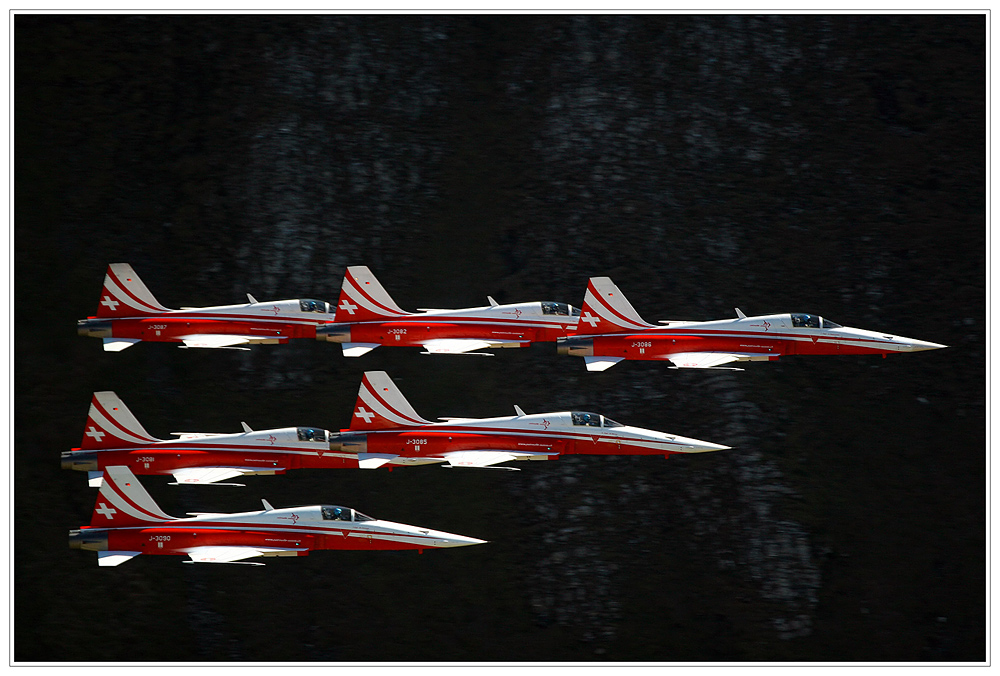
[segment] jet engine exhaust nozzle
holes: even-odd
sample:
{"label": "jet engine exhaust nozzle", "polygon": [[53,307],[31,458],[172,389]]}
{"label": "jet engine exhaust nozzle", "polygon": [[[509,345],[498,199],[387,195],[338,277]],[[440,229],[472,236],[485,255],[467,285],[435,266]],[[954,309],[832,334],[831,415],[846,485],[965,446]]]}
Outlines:
{"label": "jet engine exhaust nozzle", "polygon": [[349,432],[341,432],[343,433],[330,434],[329,444],[331,451],[335,451],[357,453],[363,453],[367,452],[367,436],[365,433]]}
{"label": "jet engine exhaust nozzle", "polygon": [[339,343],[346,343],[351,342],[351,332],[349,324],[331,324],[317,326],[316,331],[316,336],[317,340]]}
{"label": "jet engine exhaust nozzle", "polygon": [[78,549],[92,551],[108,551],[108,534],[106,530],[98,530],[94,531],[87,529],[74,529],[69,531],[69,547],[73,549]]}
{"label": "jet engine exhaust nozzle", "polygon": [[106,338],[112,337],[112,323],[109,321],[90,319],[82,319],[78,321],[78,335],[83,336]]}
{"label": "jet engine exhaust nozzle", "polygon": [[586,338],[568,337],[557,339],[557,353],[560,355],[583,356],[593,356],[593,338]]}
{"label": "jet engine exhaust nozzle", "polygon": [[61,455],[61,468],[66,469],[82,471],[98,471],[97,455],[93,452],[82,451],[64,451]]}

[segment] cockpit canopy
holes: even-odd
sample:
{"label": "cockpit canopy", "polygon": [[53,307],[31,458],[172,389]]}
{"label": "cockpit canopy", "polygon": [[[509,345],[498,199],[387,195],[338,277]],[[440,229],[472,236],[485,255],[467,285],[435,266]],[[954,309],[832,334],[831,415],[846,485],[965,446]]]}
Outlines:
{"label": "cockpit canopy", "polygon": [[300,310],[303,312],[310,312],[332,314],[331,307],[329,303],[323,301],[310,299],[299,299]]}
{"label": "cockpit canopy", "polygon": [[308,442],[327,443],[329,439],[329,433],[327,430],[319,428],[303,427],[298,427],[297,429],[298,441]]}
{"label": "cockpit canopy", "polygon": [[623,427],[624,425],[596,413],[580,412],[571,412],[572,425],[577,426],[603,427],[607,428],[616,427]]}
{"label": "cockpit canopy", "polygon": [[546,315],[579,316],[581,315],[581,310],[565,303],[557,302],[541,302],[542,313]]}
{"label": "cockpit canopy", "polygon": [[791,316],[793,327],[800,328],[821,328],[825,329],[842,328],[840,325],[816,315],[801,313],[792,313]]}
{"label": "cockpit canopy", "polygon": [[373,521],[374,519],[352,509],[346,507],[327,505],[321,505],[321,512],[324,520],[354,522]]}

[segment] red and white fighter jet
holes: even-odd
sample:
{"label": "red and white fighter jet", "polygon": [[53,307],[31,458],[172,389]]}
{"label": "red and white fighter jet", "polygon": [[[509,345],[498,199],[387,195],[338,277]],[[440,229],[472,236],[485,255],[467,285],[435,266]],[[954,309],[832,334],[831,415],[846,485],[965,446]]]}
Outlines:
{"label": "red and white fighter jet", "polygon": [[249,294],[246,304],[198,308],[169,309],[158,302],[128,263],[115,263],[108,266],[96,316],[78,321],[78,333],[84,336],[101,337],[105,351],[120,351],[142,341],[183,343],[182,347],[248,349],[240,345],[264,343],[284,343],[293,338],[316,338],[316,327],[334,319],[330,303],[311,299],[282,300],[262,303]]}
{"label": "red and white fighter jet", "polygon": [[109,466],[97,499],[90,525],[69,531],[69,547],[76,549],[97,551],[99,566],[116,566],[138,555],[185,555],[190,558],[183,563],[242,563],[250,565],[265,565],[243,560],[255,557],[304,556],[313,550],[397,550],[454,547],[486,543],[479,539],[371,518],[351,508],[331,505],[319,505],[276,509],[263,499],[264,510],[231,514],[195,513],[186,518],[173,517],[164,513],[127,467]]}
{"label": "red and white fighter jet", "polygon": [[665,455],[726,450],[727,446],[621,424],[596,413],[573,411],[537,414],[527,414],[515,405],[515,416],[479,419],[447,418],[435,423],[419,416],[385,372],[371,371],[364,374],[350,427],[331,438],[330,450],[356,454],[360,468],[373,469],[384,465],[399,466],[444,463],[444,467],[483,468],[512,460],[544,460],[570,454],[609,455]]}
{"label": "red and white fighter jet", "polygon": [[579,322],[575,331],[557,341],[557,353],[584,357],[587,370],[602,371],[623,360],[669,360],[675,368],[711,368],[736,361],[773,361],[784,355],[886,354],[897,352],[913,352],[941,348],[945,345],[860,329],[845,327],[813,314],[789,313],[749,317],[736,308],[737,318],[711,321],[661,321],[659,326],[645,322],[609,277],[592,277],[589,281]]}
{"label": "red and white fighter jet", "polygon": [[289,469],[306,468],[358,468],[358,463],[355,455],[331,452],[329,446],[330,433],[324,429],[312,427],[292,427],[254,431],[245,422],[241,433],[223,434],[201,433],[174,433],[179,438],[166,440],[152,437],[115,393],[106,391],[94,393],[80,449],[62,452],[62,468],[87,471],[91,486],[100,486],[103,471],[109,466],[127,466],[136,474],[172,475],[176,484],[210,484],[240,476],[282,474]]}
{"label": "red and white fighter jet", "polygon": [[581,311],[562,302],[529,302],[501,305],[488,296],[489,306],[461,309],[421,309],[416,313],[405,312],[397,305],[366,266],[347,267],[333,323],[317,328],[317,339],[341,343],[345,357],[358,357],[379,346],[421,346],[427,354],[452,354],[471,353],[489,356],[490,353],[474,352],[486,348],[518,348],[539,341],[554,341],[574,326]]}

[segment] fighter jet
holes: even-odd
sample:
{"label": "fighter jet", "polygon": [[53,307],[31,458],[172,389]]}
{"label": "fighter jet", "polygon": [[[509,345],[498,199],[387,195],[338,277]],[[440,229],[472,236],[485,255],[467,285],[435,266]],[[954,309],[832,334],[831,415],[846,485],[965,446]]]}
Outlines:
{"label": "fighter jet", "polygon": [[174,310],[165,307],[157,301],[129,264],[117,263],[108,266],[96,316],[78,321],[78,335],[102,338],[105,351],[121,351],[141,341],[182,343],[181,347],[246,349],[245,344],[284,343],[293,338],[316,338],[316,327],[333,320],[333,312],[328,302],[310,299],[302,299],[259,302],[248,292],[246,304]]}
{"label": "fighter jet", "polygon": [[103,470],[108,466],[128,466],[136,474],[172,475],[176,484],[243,485],[218,483],[237,476],[283,474],[289,469],[358,467],[355,454],[331,452],[328,445],[330,434],[327,430],[314,427],[291,427],[254,431],[244,422],[242,432],[229,434],[179,432],[173,434],[178,438],[165,440],[152,437],[115,393],[94,392],[80,448],[62,453],[62,468],[87,471],[91,486],[100,486]]}
{"label": "fighter jet", "polygon": [[443,418],[441,422],[432,422],[419,416],[385,372],[371,371],[364,374],[350,427],[331,437],[330,448],[337,453],[356,453],[359,467],[367,469],[437,463],[449,468],[490,468],[514,470],[518,468],[492,466],[512,460],[545,460],[571,454],[607,455],[665,455],[726,450],[726,446],[622,424],[596,413],[579,411],[527,414],[516,405],[514,416],[479,419],[463,418]]}
{"label": "fighter jet", "polygon": [[575,326],[580,310],[561,302],[529,302],[501,305],[488,295],[489,306],[461,309],[419,309],[415,314],[400,309],[366,265],[347,267],[333,323],[317,328],[317,338],[342,344],[343,354],[348,357],[358,357],[380,346],[418,346],[424,348],[423,354],[475,354],[491,356],[489,352],[477,352],[487,348],[511,348],[524,347],[535,341],[554,341]]}
{"label": "fighter jet", "polygon": [[249,565],[265,565],[243,560],[254,557],[305,556],[312,550],[395,550],[441,548],[483,544],[483,540],[371,518],[351,508],[331,505],[319,505],[276,509],[262,499],[264,510],[230,514],[192,513],[186,518],[173,517],[164,513],[126,466],[109,466],[97,499],[90,525],[69,531],[69,547],[97,552],[99,566],[116,566],[138,555],[185,555],[190,558],[183,563],[241,563]]}
{"label": "fighter jet", "polygon": [[[735,319],[708,321],[661,321],[659,326],[645,322],[609,277],[592,277],[589,281],[579,322],[575,331],[557,341],[558,354],[582,356],[589,371],[603,371],[623,360],[669,360],[674,368],[717,368],[726,363],[749,361],[773,361],[784,355],[886,354],[897,352],[912,352],[942,348],[947,346],[874,331],[845,327],[814,314],[788,313],[749,317],[737,308]],[[744,370],[739,368],[722,367],[731,370]]]}

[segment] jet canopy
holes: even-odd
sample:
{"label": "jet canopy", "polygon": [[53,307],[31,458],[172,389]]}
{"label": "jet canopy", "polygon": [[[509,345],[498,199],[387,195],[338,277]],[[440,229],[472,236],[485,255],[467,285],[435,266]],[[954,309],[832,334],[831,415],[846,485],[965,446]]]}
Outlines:
{"label": "jet canopy", "polygon": [[319,428],[303,427],[298,427],[297,430],[298,441],[308,442],[327,443],[329,439],[329,433],[327,430]]}
{"label": "jet canopy", "polygon": [[369,521],[373,521],[374,519],[355,510],[345,507],[329,505],[321,505],[321,513],[324,520],[355,522]]}
{"label": "jet canopy", "polygon": [[580,412],[571,412],[572,425],[577,426],[606,427],[606,428],[617,427],[623,427],[624,425],[596,413]]}
{"label": "jet canopy", "polygon": [[792,326],[796,328],[821,328],[825,329],[842,328],[840,325],[816,315],[801,313],[791,313]]}
{"label": "jet canopy", "polygon": [[542,314],[547,315],[577,316],[581,316],[581,310],[565,303],[557,302],[541,302]]}
{"label": "jet canopy", "polygon": [[299,299],[300,310],[303,312],[313,312],[317,313],[334,314],[330,304],[324,301],[309,299]]}

